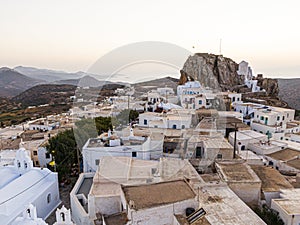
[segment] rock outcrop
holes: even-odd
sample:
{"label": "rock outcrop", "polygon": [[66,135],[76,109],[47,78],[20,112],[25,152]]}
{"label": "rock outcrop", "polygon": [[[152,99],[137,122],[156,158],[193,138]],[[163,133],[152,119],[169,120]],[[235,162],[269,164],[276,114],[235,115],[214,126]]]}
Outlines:
{"label": "rock outcrop", "polygon": [[216,89],[220,89],[224,91],[231,90],[237,86],[244,85],[244,76],[237,75],[238,64],[231,59],[224,57],[221,55],[217,55],[205,53],[197,53],[194,55],[189,57],[185,63],[181,71],[180,84],[182,84],[189,80],[195,80],[199,81],[202,85]]}
{"label": "rock outcrop", "polygon": [[258,81],[258,86],[259,86],[266,91],[267,96],[278,96],[279,92],[279,88],[278,81],[277,79],[263,78],[259,78]]}
{"label": "rock outcrop", "polygon": [[[253,93],[250,88],[247,87],[244,82],[246,76],[240,75],[237,73],[239,65],[231,59],[225,57],[221,55],[217,55],[205,53],[197,53],[188,58],[183,67],[181,71],[181,76],[178,84],[183,84],[188,81],[199,81],[203,86],[208,87],[222,91],[235,91],[240,93],[244,93],[244,100],[247,101],[263,100],[263,104],[271,105],[281,107],[288,107],[287,103],[283,101],[278,97],[279,92],[278,79],[263,78],[263,74],[259,74],[255,79],[258,80],[257,85],[266,91],[264,92],[257,92]],[[262,104],[262,101],[258,102]]]}

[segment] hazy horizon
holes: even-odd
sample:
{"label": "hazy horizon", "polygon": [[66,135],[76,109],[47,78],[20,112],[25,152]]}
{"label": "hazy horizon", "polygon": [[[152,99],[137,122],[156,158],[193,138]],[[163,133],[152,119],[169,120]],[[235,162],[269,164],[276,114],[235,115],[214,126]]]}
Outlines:
{"label": "hazy horizon", "polygon": [[55,0],[40,1],[36,0],[19,1],[15,0],[3,0],[0,4],[1,25],[0,47],[1,51],[0,58],[1,67],[27,66],[45,69],[60,70],[68,72],[87,71],[94,62],[107,53],[121,46],[137,42],[149,40],[167,42],[178,45],[192,52],[204,52],[216,54],[220,53],[220,39],[222,39],[221,54],[238,62],[244,60],[248,61],[256,74],[261,73],[270,78],[293,78],[300,77],[300,44],[299,46],[300,32],[297,28],[300,18],[298,11],[300,4],[297,0],[290,0],[278,2],[256,0],[246,3],[235,0],[221,1],[198,1],[194,0],[180,1],[145,1],[131,0],[127,1],[67,0],[63,1]]}

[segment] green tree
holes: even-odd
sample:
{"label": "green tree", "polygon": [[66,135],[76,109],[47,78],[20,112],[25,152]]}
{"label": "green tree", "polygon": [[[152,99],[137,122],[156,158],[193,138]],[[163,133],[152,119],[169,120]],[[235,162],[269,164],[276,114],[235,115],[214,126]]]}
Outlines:
{"label": "green tree", "polygon": [[255,213],[263,220],[264,220],[265,223],[269,225],[284,225],[284,223],[277,212],[269,208],[265,205],[263,205],[261,209],[259,208],[254,209]]}
{"label": "green tree", "polygon": [[139,113],[135,110],[125,109],[126,110],[122,110],[119,115],[118,114],[116,118],[119,123],[119,124],[124,125],[126,125],[132,122],[133,121],[134,121],[139,117]]}
{"label": "green tree", "polygon": [[52,154],[55,164],[53,168],[57,171],[59,176],[59,180],[60,180],[64,177],[68,177],[74,164],[77,164],[78,160],[77,159],[77,146],[73,130],[67,130],[57,134],[57,135],[49,139],[47,146],[46,146],[48,153]]}

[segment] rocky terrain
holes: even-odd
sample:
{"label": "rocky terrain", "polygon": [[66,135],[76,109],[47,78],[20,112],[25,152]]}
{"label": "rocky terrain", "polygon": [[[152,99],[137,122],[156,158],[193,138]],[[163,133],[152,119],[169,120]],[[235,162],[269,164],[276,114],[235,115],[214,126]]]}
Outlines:
{"label": "rocky terrain", "polygon": [[182,84],[189,80],[193,81],[195,80],[199,81],[203,85],[221,91],[235,91],[241,93],[245,93],[245,97],[244,100],[249,101],[255,101],[255,99],[259,99],[264,100],[260,103],[281,107],[288,107],[287,103],[278,97],[279,88],[277,79],[263,78],[261,75],[254,79],[258,79],[258,84],[261,88],[267,91],[263,93],[251,93],[251,90],[244,85],[244,76],[238,75],[237,71],[238,69],[238,64],[231,59],[221,55],[217,55],[205,53],[197,53],[188,58],[183,67],[181,71],[181,76],[178,84]]}
{"label": "rocky terrain", "polygon": [[32,106],[36,106],[44,104],[48,104],[52,105],[66,103],[69,98],[70,100],[70,96],[71,96],[75,94],[76,86],[70,85],[59,85],[49,84],[46,84],[42,85],[38,85],[31,88],[12,98],[12,102],[21,103],[23,107]]}
{"label": "rocky terrain", "polygon": [[287,102],[289,105],[289,106],[298,110],[300,110],[300,78],[295,78],[293,79],[278,79],[279,91],[279,96],[282,100]]}
{"label": "rocky terrain", "polygon": [[202,85],[216,89],[220,89],[224,91],[231,90],[237,86],[243,85],[244,81],[244,76],[239,76],[237,73],[238,68],[238,64],[231,59],[224,57],[221,55],[217,55],[205,53],[197,53],[194,55],[189,57],[185,63],[181,71],[181,75],[179,83],[182,84],[189,80],[195,80],[199,81]]}

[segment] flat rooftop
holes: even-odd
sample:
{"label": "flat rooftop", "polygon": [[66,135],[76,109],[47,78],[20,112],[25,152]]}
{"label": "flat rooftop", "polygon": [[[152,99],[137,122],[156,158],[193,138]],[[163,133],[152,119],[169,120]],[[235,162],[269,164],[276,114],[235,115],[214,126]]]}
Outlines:
{"label": "flat rooftop", "polygon": [[222,149],[232,149],[233,151],[233,146],[224,138],[208,138],[207,140],[203,141],[205,148]]}
{"label": "flat rooftop", "polygon": [[286,149],[275,152],[267,155],[268,156],[274,159],[279,160],[286,161],[290,160],[295,157],[300,156],[300,151],[294,150],[295,149],[286,148]]}
{"label": "flat rooftop", "polygon": [[283,210],[287,212],[287,214],[294,215],[299,215],[300,213],[300,199],[273,199],[273,201],[277,203]]}
{"label": "flat rooftop", "polygon": [[136,209],[140,209],[156,207],[161,205],[170,204],[186,200],[195,198],[196,195],[190,186],[183,180],[179,180],[175,181],[165,182],[146,185],[132,186],[122,186],[123,191],[128,205],[130,201],[133,201]]}
{"label": "flat rooftop", "polygon": [[287,164],[288,165],[295,168],[296,169],[300,170],[300,159],[295,159],[288,161]]}
{"label": "flat rooftop", "polygon": [[200,188],[200,204],[206,212],[205,218],[209,221],[210,224],[216,224],[231,225],[235,224],[242,225],[247,225],[251,224],[260,225],[265,224],[253,211],[226,185],[207,185]]}
{"label": "flat rooftop", "polygon": [[[242,130],[237,132],[237,139],[240,140],[245,140],[263,138],[267,138],[267,136],[258,132],[251,130]],[[231,132],[230,135],[231,136],[233,137],[234,136],[234,132]]]}
{"label": "flat rooftop", "polygon": [[280,190],[281,189],[289,189],[294,187],[275,169],[271,167],[251,165],[251,167],[260,179],[262,182],[262,190],[266,192],[276,192]]}
{"label": "flat rooftop", "polygon": [[223,177],[225,181],[228,181],[233,182],[231,181],[240,182],[260,182],[260,180],[258,177],[247,163],[242,160],[234,160],[230,161],[224,161],[216,163],[217,168],[219,169],[219,173],[221,177]]}

